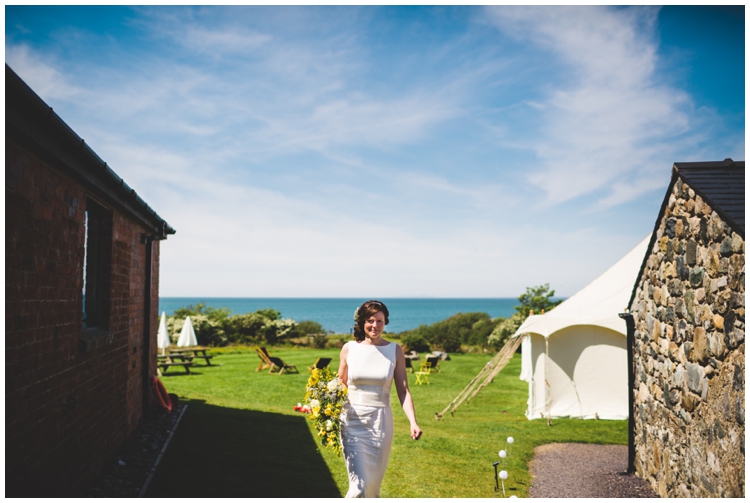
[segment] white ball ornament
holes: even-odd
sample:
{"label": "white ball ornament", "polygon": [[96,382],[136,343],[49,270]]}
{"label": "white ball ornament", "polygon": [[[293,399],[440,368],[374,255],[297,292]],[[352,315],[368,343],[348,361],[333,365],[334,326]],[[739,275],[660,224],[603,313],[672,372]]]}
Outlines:
{"label": "white ball ornament", "polygon": [[507,471],[503,470],[501,470],[498,475],[500,479],[505,480],[508,478],[508,474]]}
{"label": "white ball ornament", "polygon": [[505,458],[507,454],[505,450],[500,450],[499,453],[498,452],[500,458]]}
{"label": "white ball ornament", "polygon": [[509,444],[513,444],[514,443],[514,439],[513,437],[509,437],[508,436],[507,441]]}

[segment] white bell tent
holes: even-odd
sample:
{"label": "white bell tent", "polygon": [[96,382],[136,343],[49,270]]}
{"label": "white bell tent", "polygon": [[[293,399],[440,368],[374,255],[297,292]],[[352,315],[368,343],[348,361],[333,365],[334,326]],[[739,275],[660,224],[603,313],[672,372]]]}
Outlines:
{"label": "white bell tent", "polygon": [[191,321],[190,316],[187,316],[178,340],[177,345],[179,347],[188,347],[197,346],[198,344],[195,332]]}
{"label": "white bell tent", "polygon": [[162,350],[162,354],[164,354],[166,348],[168,348],[171,342],[169,336],[166,321],[166,316],[164,311],[161,316],[160,322],[157,334],[157,347]]}
{"label": "white bell tent", "polygon": [[547,313],[529,316],[514,335],[523,336],[521,379],[529,382],[529,395],[526,415],[529,419],[553,417],[570,417],[590,419],[626,419],[628,415],[626,324],[618,315],[626,309],[650,239],[650,234],[623,258],[581,290]]}

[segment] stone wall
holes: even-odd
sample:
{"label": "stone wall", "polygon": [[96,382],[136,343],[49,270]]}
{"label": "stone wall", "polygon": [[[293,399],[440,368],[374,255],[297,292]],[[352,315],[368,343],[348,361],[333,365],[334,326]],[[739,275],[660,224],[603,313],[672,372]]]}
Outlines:
{"label": "stone wall", "polygon": [[143,413],[144,393],[147,389],[143,366],[147,362],[149,374],[156,374],[156,335],[158,324],[158,287],[159,245],[153,242],[150,332],[149,347],[144,347],[145,248],[140,235],[148,231],[113,207],[112,270],[109,330],[114,333],[111,342],[89,350],[82,349],[82,303],[84,220],[88,191],[61,167],[44,160],[6,136],[5,263],[5,369],[6,497],[73,497],[82,495],[108,458],[112,456],[137,425]]}
{"label": "stone wall", "polygon": [[673,186],[651,250],[638,284],[631,309],[635,322],[635,421],[636,471],[663,497],[744,497],[745,437],[744,430],[745,408],[745,242],[715,211],[678,177]]}

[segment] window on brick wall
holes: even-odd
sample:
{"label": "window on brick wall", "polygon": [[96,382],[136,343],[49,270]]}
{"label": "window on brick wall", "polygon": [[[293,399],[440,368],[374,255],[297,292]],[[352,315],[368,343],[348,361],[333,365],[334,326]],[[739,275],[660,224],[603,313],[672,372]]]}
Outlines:
{"label": "window on brick wall", "polygon": [[109,323],[110,290],[112,243],[112,212],[87,197],[85,216],[83,297],[83,329],[95,328],[108,331]]}

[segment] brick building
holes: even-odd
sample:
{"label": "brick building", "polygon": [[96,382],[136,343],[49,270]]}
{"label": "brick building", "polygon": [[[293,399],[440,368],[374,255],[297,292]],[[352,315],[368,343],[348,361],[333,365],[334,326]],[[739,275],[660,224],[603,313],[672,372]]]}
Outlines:
{"label": "brick building", "polygon": [[631,447],[635,470],[663,497],[743,497],[745,493],[745,266],[744,209],[745,187],[744,163],[728,159],[722,162],[676,163],[630,302],[629,328],[632,332],[633,396]]}
{"label": "brick building", "polygon": [[6,64],[5,315],[5,374],[6,496],[80,497],[105,463],[134,431],[147,408],[154,406],[148,384],[148,376],[156,374],[156,333],[158,324],[159,242],[175,232],[60,119]]}

